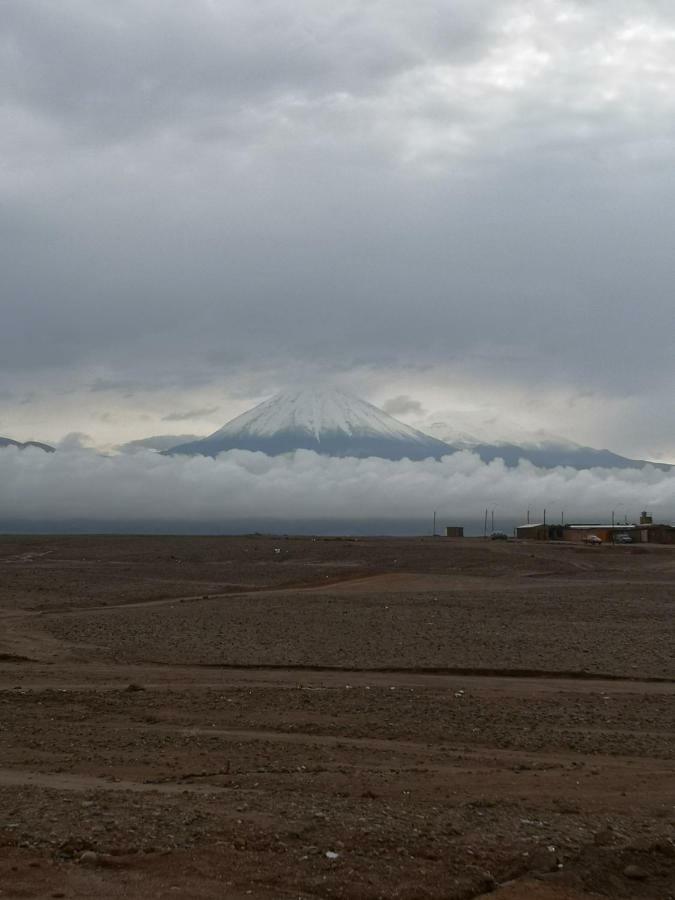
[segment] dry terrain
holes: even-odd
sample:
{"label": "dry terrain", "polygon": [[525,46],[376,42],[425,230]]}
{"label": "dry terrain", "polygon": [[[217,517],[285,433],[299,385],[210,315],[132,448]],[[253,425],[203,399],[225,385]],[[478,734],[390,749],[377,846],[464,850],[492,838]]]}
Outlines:
{"label": "dry terrain", "polygon": [[675,547],[593,547],[471,540],[152,537],[5,537],[0,537],[0,899],[10,898],[204,898],[462,899],[489,895],[503,899],[675,898],[675,662],[673,634]]}

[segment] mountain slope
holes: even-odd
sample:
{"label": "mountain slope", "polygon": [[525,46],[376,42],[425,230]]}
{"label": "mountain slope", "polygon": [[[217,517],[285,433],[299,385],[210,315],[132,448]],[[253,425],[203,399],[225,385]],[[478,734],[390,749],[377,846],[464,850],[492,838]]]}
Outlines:
{"label": "mountain slope", "polygon": [[130,454],[137,453],[145,450],[156,451],[165,451],[179,444],[197,441],[201,439],[199,435],[187,434],[181,435],[154,435],[146,438],[133,440],[117,446],[116,445],[115,450],[121,453]]}
{"label": "mountain slope", "polygon": [[274,456],[300,449],[312,450],[323,455],[343,457],[381,457],[389,459],[412,459],[439,458],[454,451],[449,445],[400,422],[376,407],[354,396],[339,390],[308,390],[279,394],[232,420],[216,432],[204,439],[179,445],[167,451],[172,454],[197,454],[214,456],[231,448],[258,451]]}
{"label": "mountain slope", "polygon": [[465,448],[475,453],[485,462],[489,462],[500,457],[508,467],[515,467],[521,459],[527,460],[537,467],[552,468],[563,466],[574,468],[579,470],[597,467],[606,468],[642,468],[648,465],[667,472],[674,467],[668,464],[627,458],[606,449],[597,449],[580,445],[550,443],[538,445],[490,444],[475,444]]}
{"label": "mountain slope", "polygon": [[516,423],[499,416],[460,412],[448,414],[447,420],[435,420],[419,423],[421,428],[443,440],[457,450],[465,450],[475,453],[486,463],[501,458],[508,467],[516,467],[520,460],[526,460],[541,468],[571,467],[580,470],[594,468],[626,468],[638,469],[649,465],[666,472],[675,467],[667,463],[625,457],[607,449],[599,449],[580,444],[562,436],[541,430],[529,431]]}
{"label": "mountain slope", "polygon": [[19,442],[10,438],[0,437],[0,449],[6,447],[14,446],[20,449],[25,449],[29,447],[34,447],[42,450],[46,452],[55,452],[55,448],[43,443],[33,441],[29,441],[24,443]]}

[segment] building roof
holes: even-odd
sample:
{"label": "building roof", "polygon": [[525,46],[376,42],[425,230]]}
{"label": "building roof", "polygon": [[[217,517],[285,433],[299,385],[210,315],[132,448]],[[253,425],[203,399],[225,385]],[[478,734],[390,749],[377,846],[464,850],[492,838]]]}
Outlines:
{"label": "building roof", "polygon": [[636,529],[646,526],[641,526],[633,524],[605,524],[597,523],[595,524],[565,524],[565,528],[581,530],[590,529],[604,529],[625,531],[626,530]]}

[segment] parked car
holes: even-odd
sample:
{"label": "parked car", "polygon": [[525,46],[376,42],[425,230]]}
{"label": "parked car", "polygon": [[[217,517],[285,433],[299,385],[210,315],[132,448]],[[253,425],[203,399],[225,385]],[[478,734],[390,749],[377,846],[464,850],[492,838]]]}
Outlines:
{"label": "parked car", "polygon": [[618,544],[631,544],[633,541],[632,537],[628,534],[623,533],[619,533],[614,536],[614,542]]}
{"label": "parked car", "polygon": [[600,545],[602,542],[601,538],[594,534],[590,534],[584,537],[584,542],[593,545]]}

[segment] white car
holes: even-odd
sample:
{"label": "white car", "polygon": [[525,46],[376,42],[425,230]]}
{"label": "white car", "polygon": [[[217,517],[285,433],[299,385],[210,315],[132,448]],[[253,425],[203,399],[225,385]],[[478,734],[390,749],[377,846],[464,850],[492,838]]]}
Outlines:
{"label": "white car", "polygon": [[603,542],[597,535],[593,534],[588,534],[590,535],[585,536],[584,541],[589,544],[595,545],[599,545]]}
{"label": "white car", "polygon": [[614,536],[614,543],[621,544],[631,544],[633,541],[632,537],[628,534],[623,533],[619,533]]}

